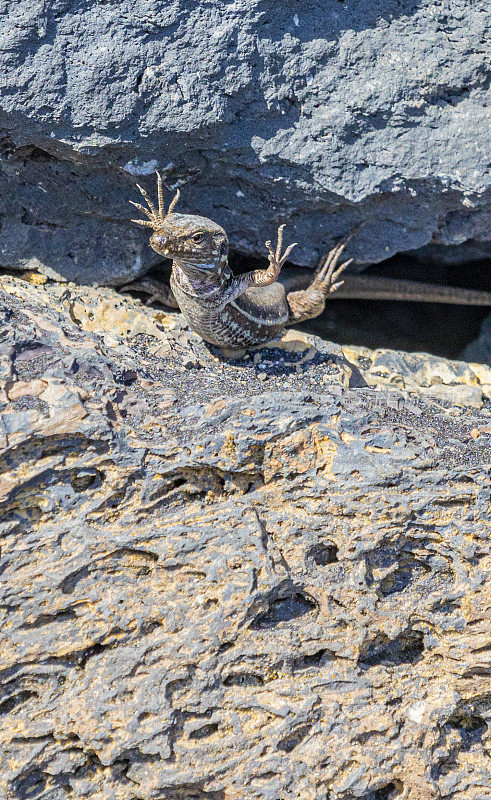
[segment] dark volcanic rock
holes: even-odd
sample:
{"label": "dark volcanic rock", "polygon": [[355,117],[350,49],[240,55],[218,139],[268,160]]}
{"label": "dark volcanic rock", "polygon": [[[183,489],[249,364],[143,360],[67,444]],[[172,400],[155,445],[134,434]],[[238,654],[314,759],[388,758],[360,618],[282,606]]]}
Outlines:
{"label": "dark volcanic rock", "polygon": [[34,267],[66,279],[88,283],[121,284],[149,268],[155,259],[144,233],[131,225],[128,199],[135,199],[137,175],[153,190],[153,181],[144,177],[160,167],[170,190],[182,187],[182,209],[209,215],[228,230],[234,249],[261,255],[279,219],[287,223],[289,235],[300,243],[292,255],[296,263],[313,266],[338,237],[363,220],[351,253],[361,266],[433,242],[455,245],[469,241],[475,253],[486,238],[488,201],[486,92],[488,84],[486,31],[489,15],[484,3],[467,0],[409,0],[369,3],[364,0],[312,2],[241,0],[235,3],[151,0],[94,0],[79,4],[66,0],[3,0],[0,36],[2,159],[0,163],[1,214],[0,263],[22,269]]}
{"label": "dark volcanic rock", "polygon": [[470,360],[474,361],[478,361],[486,364],[491,365],[491,314],[485,318],[483,322],[480,335],[477,340],[468,345],[463,355]]}
{"label": "dark volcanic rock", "polygon": [[489,552],[486,527],[490,498],[489,455],[491,372],[488,368],[419,355],[333,346],[297,332],[252,352],[220,356],[183,327],[180,316],[148,308],[109,289],[80,288],[2,277],[0,483],[2,562],[1,737],[0,787],[6,800],[85,798],[100,800],[346,800],[380,798],[478,800],[489,786],[489,599],[486,586]]}

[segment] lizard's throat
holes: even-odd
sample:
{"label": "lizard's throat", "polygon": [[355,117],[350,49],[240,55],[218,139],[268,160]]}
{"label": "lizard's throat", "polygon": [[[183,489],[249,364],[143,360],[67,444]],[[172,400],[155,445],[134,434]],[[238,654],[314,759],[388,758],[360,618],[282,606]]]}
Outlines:
{"label": "lizard's throat", "polygon": [[184,259],[182,258],[174,257],[173,262],[178,265],[181,270],[186,273],[196,273],[196,275],[210,275],[214,273],[215,275],[220,273],[222,265],[215,260],[206,261],[202,261],[188,257]]}
{"label": "lizard's throat", "polygon": [[227,262],[222,262],[218,264],[216,262],[208,264],[202,262],[197,263],[186,260],[174,258],[173,263],[173,273],[178,283],[187,293],[201,297],[220,291],[226,283],[231,274]]}

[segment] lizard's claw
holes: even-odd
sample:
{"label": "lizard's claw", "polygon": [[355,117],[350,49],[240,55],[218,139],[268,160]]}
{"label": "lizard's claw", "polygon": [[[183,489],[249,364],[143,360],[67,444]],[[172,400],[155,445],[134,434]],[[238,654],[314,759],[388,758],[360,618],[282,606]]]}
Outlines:
{"label": "lizard's claw", "polygon": [[293,243],[287,247],[282,256],[281,252],[283,240],[283,231],[286,225],[282,224],[278,229],[276,248],[274,250],[270,239],[265,243],[268,253],[268,257],[269,265],[267,269],[263,270],[256,270],[252,273],[248,273],[248,278],[253,285],[260,286],[267,286],[275,282],[281,270],[282,266],[297,243]]}
{"label": "lizard's claw", "polygon": [[346,246],[358,229],[357,227],[340,243],[331,250],[325,259],[321,261],[317,269],[311,286],[325,294],[335,292],[339,287],[343,285],[344,281],[338,281],[338,279],[343,272],[354,261],[351,258],[337,267],[338,261]]}
{"label": "lizard's claw", "polygon": [[277,245],[275,250],[273,249],[271,241],[269,240],[265,243],[268,250],[268,258],[270,267],[277,270],[276,275],[278,275],[282,266],[285,262],[293,249],[298,244],[295,242],[288,246],[282,256],[281,252],[283,241],[283,232],[286,224],[279,225],[277,236]]}
{"label": "lizard's claw", "polygon": [[287,293],[287,300],[290,310],[289,320],[290,324],[300,322],[317,317],[324,311],[327,296],[338,289],[343,283],[339,278],[345,269],[353,262],[352,258],[338,266],[338,261],[346,246],[358,228],[356,228],[341,242],[332,249],[327,256],[321,260],[315,272],[312,282],[306,289]]}
{"label": "lizard's claw", "polygon": [[160,229],[163,225],[166,217],[173,213],[173,211],[179,199],[180,193],[178,189],[166,213],[163,198],[163,184],[161,175],[157,171],[158,205],[158,210],[155,206],[145,189],[138,184],[136,184],[142,195],[147,203],[148,208],[138,203],[132,201],[128,201],[148,217],[148,220],[135,219],[131,220],[142,226],[151,228],[156,231]]}

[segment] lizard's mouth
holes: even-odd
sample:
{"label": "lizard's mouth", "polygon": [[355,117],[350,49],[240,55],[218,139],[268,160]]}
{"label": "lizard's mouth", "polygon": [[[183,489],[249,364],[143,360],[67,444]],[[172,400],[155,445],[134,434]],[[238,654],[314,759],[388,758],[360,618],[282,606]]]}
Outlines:
{"label": "lizard's mouth", "polygon": [[222,256],[226,257],[227,248],[226,243],[222,243],[219,249],[211,252],[209,248],[201,248],[191,249],[187,243],[173,241],[171,237],[160,232],[156,232],[151,236],[150,245],[155,252],[164,257],[175,261],[181,269],[202,273],[210,273],[215,271],[219,271],[223,264],[223,260]]}
{"label": "lizard's mouth", "polygon": [[180,246],[172,243],[169,238],[161,235],[156,234],[151,237],[150,245],[154,251],[163,256],[170,259],[175,260],[183,267],[188,266],[193,268],[206,270],[212,268],[213,264],[208,263],[210,260],[207,254],[193,252],[189,252],[189,249],[184,246]]}
{"label": "lizard's mouth", "polygon": [[152,249],[160,255],[162,255],[166,257],[173,258],[175,254],[172,251],[168,237],[163,236],[159,234],[153,234],[150,239],[150,245]]}

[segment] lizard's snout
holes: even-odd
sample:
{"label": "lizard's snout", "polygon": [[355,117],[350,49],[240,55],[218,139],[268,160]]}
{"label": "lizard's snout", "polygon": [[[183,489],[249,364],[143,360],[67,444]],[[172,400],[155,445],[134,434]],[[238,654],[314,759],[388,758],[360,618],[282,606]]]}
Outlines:
{"label": "lizard's snout", "polygon": [[165,255],[169,255],[168,244],[168,237],[158,233],[154,233],[151,237],[150,242],[151,247],[159,253]]}

